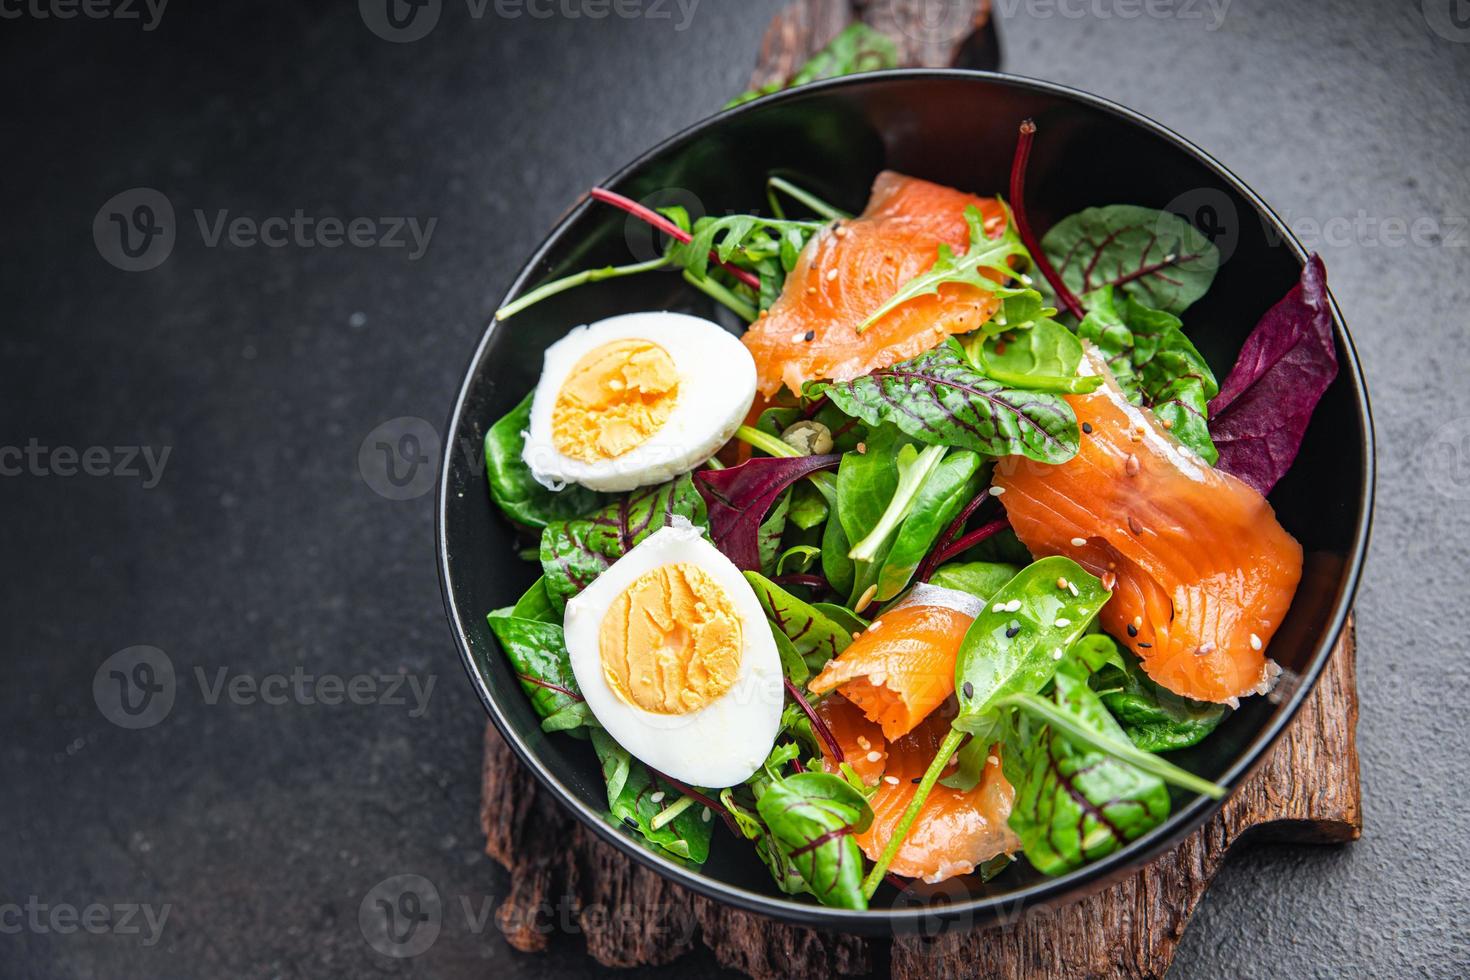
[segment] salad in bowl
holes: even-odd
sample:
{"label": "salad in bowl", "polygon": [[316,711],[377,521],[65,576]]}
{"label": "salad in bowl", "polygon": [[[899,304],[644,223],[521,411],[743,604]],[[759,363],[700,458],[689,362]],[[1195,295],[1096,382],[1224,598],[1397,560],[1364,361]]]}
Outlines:
{"label": "salad in bowl", "polygon": [[1247,339],[1231,372],[1218,380],[1190,337],[1188,309],[1210,291],[1221,258],[1211,241],[1180,216],[1123,202],[1067,215],[1038,239],[1026,214],[1026,173],[1036,125],[1020,120],[1008,187],[954,188],[888,169],[878,174],[861,213],[844,213],[787,175],[771,177],[764,212],[691,218],[681,207],[649,207],[601,187],[590,196],[653,226],[667,243],[654,259],[580,270],[525,292],[498,312],[501,322],[583,284],[673,269],[710,301],[710,317],[655,309],[566,324],[516,408],[486,424],[485,467],[492,503],[523,538],[541,577],[487,623],[542,728],[596,758],[606,786],[606,818],[667,858],[698,867],[718,848],[737,849],[785,894],[839,909],[865,909],[882,884],[993,877],[1022,861],[1044,876],[1062,875],[1115,853],[1164,824],[1183,801],[1226,792],[1170,755],[1205,742],[1246,699],[1270,696],[1281,675],[1271,648],[1303,577],[1303,550],[1265,497],[1292,465],[1314,408],[1338,372],[1324,268],[1315,256]]}

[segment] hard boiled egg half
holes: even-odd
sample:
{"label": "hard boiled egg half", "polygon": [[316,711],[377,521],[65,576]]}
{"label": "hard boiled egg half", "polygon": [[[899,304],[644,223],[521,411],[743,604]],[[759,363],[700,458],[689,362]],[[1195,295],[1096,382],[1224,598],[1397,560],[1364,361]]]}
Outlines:
{"label": "hard boiled egg half", "polygon": [[588,707],[610,736],[641,762],[677,780],[701,787],[722,788],[748,779],[769,755],[778,732],[784,696],[779,654],[758,598],[740,571],[686,520],[675,517],[675,523],[647,536],[565,606],[564,632],[572,669]]}
{"label": "hard boiled egg half", "polygon": [[615,316],[576,329],[546,350],[542,374],[534,395],[523,458],[537,481],[554,490],[572,482],[597,491],[622,491],[666,481],[703,463],[731,438],[742,423],[755,397],[756,369],[750,352],[739,340],[710,320],[673,312],[644,312]]}

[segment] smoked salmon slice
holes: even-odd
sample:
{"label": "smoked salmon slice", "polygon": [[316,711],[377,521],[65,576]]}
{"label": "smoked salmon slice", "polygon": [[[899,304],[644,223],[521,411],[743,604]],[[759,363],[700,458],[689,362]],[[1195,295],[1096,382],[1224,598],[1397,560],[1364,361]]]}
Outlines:
{"label": "smoked salmon slice", "polygon": [[1229,474],[1213,469],[1175,439],[1151,412],[1128,403],[1098,352],[1089,345],[1080,371],[1102,376],[1106,382],[1091,394],[1068,396],[1081,428],[1080,451],[1066,463],[1052,466],[1009,456],[998,464],[994,482],[1014,531],[1034,556],[1066,555],[1113,587],[1113,595],[1100,616],[1104,629],[1138,653],[1147,674],[1166,689],[1194,700],[1223,702],[1267,690],[1279,669],[1263,653],[1290,606],[1302,574],[1302,547],[1279,524],[1270,505],[1258,492]]}
{"label": "smoked salmon slice", "polygon": [[855,329],[914,277],[929,270],[937,258],[939,244],[946,243],[959,255],[970,246],[965,210],[971,205],[981,209],[986,235],[1000,237],[1007,221],[1004,206],[996,199],[979,197],[886,170],[877,176],[867,208],[860,216],[821,230],[804,248],[778,299],[742,337],[757,363],[757,389],[769,398],[784,384],[799,395],[805,382],[813,380],[849,380],[915,356],[934,347],[948,335],[973,331],[992,318],[999,304],[991,292],[968,284],[943,284],[937,294],[918,297],[895,308],[860,333]]}
{"label": "smoked salmon slice", "polygon": [[[935,784],[888,870],[898,875],[933,882],[974,871],[976,867],[1002,853],[1012,853],[1019,848],[1019,840],[1007,824],[1015,792],[1002,774],[998,753],[992,752],[979,782],[967,792]],[[871,827],[854,838],[869,859],[878,859],[917,790],[918,783],[948,733],[954,712],[953,701],[933,713],[911,733],[886,745],[874,745],[884,753],[883,775],[869,801],[875,815]],[[825,700],[829,718],[844,726],[863,721],[861,711],[837,694]],[[837,771],[829,756],[825,759],[827,771]]]}
{"label": "smoked salmon slice", "polygon": [[[880,727],[865,716],[861,710],[840,695],[835,694],[818,701],[814,708],[818,716],[826,725],[844,754],[844,760],[867,786],[876,786],[881,779],[887,758],[887,744]],[[840,769],[822,744],[827,771],[836,773]]]}
{"label": "smoked salmon slice", "polygon": [[955,660],[967,629],[984,604],[969,593],[919,583],[909,594],[878,618],[807,685],[818,696],[836,690],[880,727],[885,738],[891,741],[911,732],[954,692]]}

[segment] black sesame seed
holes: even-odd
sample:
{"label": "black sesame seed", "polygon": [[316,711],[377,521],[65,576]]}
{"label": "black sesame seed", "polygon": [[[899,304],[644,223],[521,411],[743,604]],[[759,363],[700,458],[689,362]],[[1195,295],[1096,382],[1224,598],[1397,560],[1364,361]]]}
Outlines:
{"label": "black sesame seed", "polygon": [[972,682],[967,681],[962,685],[962,689],[966,698],[973,698],[974,691]]}
{"label": "black sesame seed", "polygon": [[1090,434],[1093,432],[1093,428],[1091,424],[1084,422],[1081,427],[1084,434]]}
{"label": "black sesame seed", "polygon": [[1134,625],[1130,623],[1126,627],[1128,635],[1131,637],[1137,637],[1138,633],[1138,628]]}
{"label": "black sesame seed", "polygon": [[804,339],[806,342],[810,342],[814,340],[815,336],[814,330],[810,330],[805,333]]}
{"label": "black sesame seed", "polygon": [[1013,625],[1007,628],[1005,635],[1008,638],[1013,638],[1020,632],[1020,627],[1019,624]]}
{"label": "black sesame seed", "polygon": [[1152,647],[1152,644],[1147,642],[1140,642],[1138,645],[1139,648],[1143,648],[1147,649]]}
{"label": "black sesame seed", "polygon": [[914,777],[911,779],[911,783],[917,785],[922,782],[922,777]]}
{"label": "black sesame seed", "polygon": [[624,817],[623,822],[631,829],[637,829],[638,825],[636,821],[629,817]]}

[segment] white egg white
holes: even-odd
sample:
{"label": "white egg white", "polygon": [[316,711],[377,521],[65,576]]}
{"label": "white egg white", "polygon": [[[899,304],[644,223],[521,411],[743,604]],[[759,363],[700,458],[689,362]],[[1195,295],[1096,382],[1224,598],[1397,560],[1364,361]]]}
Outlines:
{"label": "white egg white", "polygon": [[[575,678],[590,710],[607,732],[634,757],[670,777],[695,786],[721,788],[738,784],[749,778],[769,755],[779,730],[784,694],[779,654],[758,598],[738,568],[682,517],[644,539],[566,605],[564,621],[565,640]],[[743,647],[736,681],[724,694],[698,710],[682,715],[651,713],[625,701],[606,683],[599,646],[600,625],[614,600],[646,572],[673,563],[693,563],[724,589],[740,620]]]}
{"label": "white egg white", "polygon": [[[574,482],[592,490],[614,492],[664,482],[703,463],[732,437],[754,402],[757,369],[746,346],[711,320],[673,312],[640,312],[612,317],[576,329],[547,349],[532,406],[522,457],[537,481],[553,490]],[[648,340],[662,347],[671,357],[680,381],[676,404],[665,424],[645,442],[614,460],[584,461],[566,456],[557,449],[552,438],[552,411],[571,370],[586,354],[610,342],[632,338]]]}

